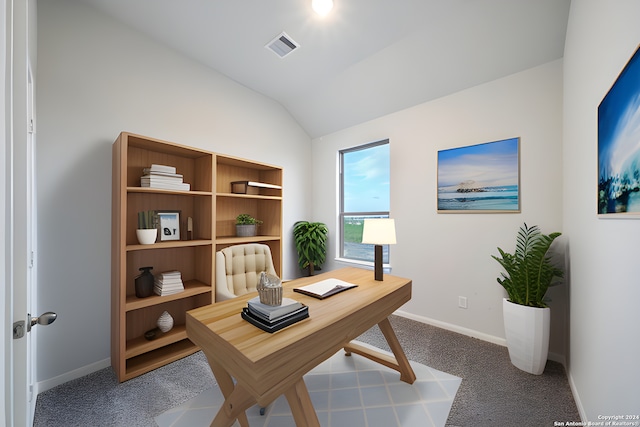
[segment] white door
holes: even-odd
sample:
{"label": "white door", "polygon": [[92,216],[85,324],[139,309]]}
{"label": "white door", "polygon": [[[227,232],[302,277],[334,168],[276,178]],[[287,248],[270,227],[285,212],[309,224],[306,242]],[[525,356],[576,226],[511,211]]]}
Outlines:
{"label": "white door", "polygon": [[30,129],[33,123],[32,80],[29,68],[29,7],[34,6],[36,2],[20,0],[2,0],[3,12],[13,19],[3,19],[1,26],[9,25],[3,32],[10,38],[5,45],[12,49],[4,52],[7,73],[4,77],[6,91],[4,116],[5,138],[4,178],[3,182],[5,203],[4,218],[5,305],[10,332],[5,341],[5,376],[4,380],[5,416],[4,423],[8,426],[22,427],[32,425],[35,406],[32,384],[33,364],[31,354],[31,336],[27,331],[31,327],[30,293],[35,275],[33,265],[35,250],[31,242],[35,241],[34,227],[35,205],[33,155],[33,135]]}

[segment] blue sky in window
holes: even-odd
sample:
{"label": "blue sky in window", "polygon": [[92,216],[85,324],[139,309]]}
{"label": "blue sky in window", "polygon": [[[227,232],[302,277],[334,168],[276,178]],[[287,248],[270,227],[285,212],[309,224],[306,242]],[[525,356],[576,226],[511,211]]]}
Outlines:
{"label": "blue sky in window", "polygon": [[344,212],[367,212],[390,211],[390,175],[389,144],[383,144],[366,149],[348,152],[343,155],[344,169]]}

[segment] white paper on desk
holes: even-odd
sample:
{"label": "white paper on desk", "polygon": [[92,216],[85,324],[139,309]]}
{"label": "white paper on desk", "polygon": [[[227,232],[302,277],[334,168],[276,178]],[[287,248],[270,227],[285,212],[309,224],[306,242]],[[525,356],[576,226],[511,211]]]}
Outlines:
{"label": "white paper on desk", "polygon": [[323,297],[337,292],[336,291],[344,290],[358,286],[338,279],[333,278],[329,278],[303,287],[295,288],[306,293],[317,295],[319,297]]}

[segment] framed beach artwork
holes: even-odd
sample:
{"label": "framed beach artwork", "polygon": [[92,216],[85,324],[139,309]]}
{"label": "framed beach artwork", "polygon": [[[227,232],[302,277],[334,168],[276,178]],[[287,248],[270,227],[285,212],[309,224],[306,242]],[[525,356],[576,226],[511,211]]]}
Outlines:
{"label": "framed beach artwork", "polygon": [[438,151],[437,184],[437,212],[442,213],[520,213],[519,138],[512,138],[504,140]]}
{"label": "framed beach artwork", "polygon": [[639,46],[599,105],[598,110],[598,216],[603,217],[630,216],[640,218],[640,46]]}

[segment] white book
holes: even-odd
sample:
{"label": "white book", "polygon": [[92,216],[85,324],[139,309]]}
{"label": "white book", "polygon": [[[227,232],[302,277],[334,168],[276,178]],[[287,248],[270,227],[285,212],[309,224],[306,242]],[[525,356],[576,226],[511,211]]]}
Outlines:
{"label": "white book", "polygon": [[165,177],[182,178],[183,178],[183,174],[174,173],[170,173],[162,172],[151,170],[151,168],[143,168],[143,174],[144,176],[148,175]]}
{"label": "white book", "polygon": [[343,291],[356,287],[357,285],[333,278],[323,280],[312,284],[294,289],[294,291],[317,298],[322,299]]}
{"label": "white book", "polygon": [[174,294],[179,293],[183,291],[183,289],[170,290],[166,290],[158,288],[159,287],[154,287],[154,291],[157,295],[161,296],[165,296]]}
{"label": "white book", "polygon": [[157,182],[182,183],[184,178],[176,176],[175,177],[171,176],[159,175],[143,175],[141,178],[141,182]]}
{"label": "white book", "polygon": [[177,190],[190,191],[190,184],[186,183],[175,183],[161,182],[163,183],[155,182],[146,182],[141,179],[141,187],[155,188],[158,189]]}
{"label": "white book", "polygon": [[161,279],[176,278],[180,279],[181,278],[181,274],[180,271],[169,271],[165,272],[162,272],[156,275],[158,276],[155,276]]}
{"label": "white book", "polygon": [[166,173],[175,174],[177,172],[175,167],[171,166],[156,164],[151,164],[150,168],[150,171]]}
{"label": "white book", "polygon": [[276,189],[281,189],[283,188],[279,185],[265,183],[252,181],[248,181],[247,184],[249,186],[265,188]]}

